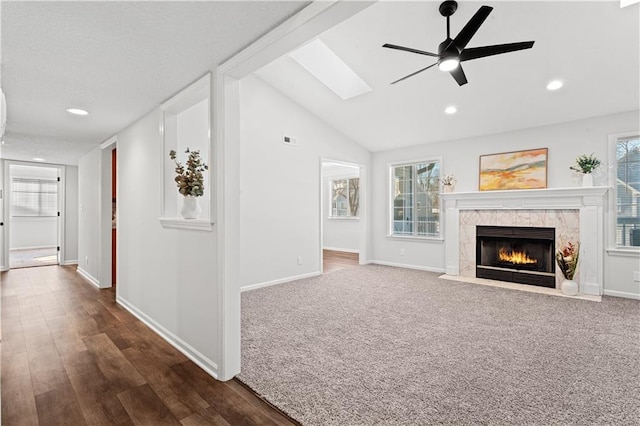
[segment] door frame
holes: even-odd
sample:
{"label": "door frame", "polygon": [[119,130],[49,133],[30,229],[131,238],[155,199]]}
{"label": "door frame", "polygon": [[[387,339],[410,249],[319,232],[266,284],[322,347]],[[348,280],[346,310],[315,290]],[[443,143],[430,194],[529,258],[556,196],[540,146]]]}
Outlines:
{"label": "door frame", "polygon": [[324,183],[326,178],[323,167],[325,163],[333,163],[351,167],[358,167],[359,187],[359,203],[358,226],[358,243],[359,265],[367,264],[368,255],[367,251],[368,243],[367,222],[368,224],[368,204],[367,189],[368,185],[367,174],[367,167],[366,165],[353,162],[330,159],[332,158],[320,157],[320,217],[319,230],[320,234],[319,243],[320,241],[319,256],[320,273],[324,273],[323,262],[324,232],[324,219],[327,214],[329,206],[324,202],[326,193],[325,195]]}
{"label": "door frame", "polygon": [[[101,144],[100,174],[101,178],[99,189],[99,252],[99,263],[98,280],[100,288],[109,288],[113,286],[112,273],[112,202],[112,151],[117,148],[117,136],[113,136]],[[119,238],[118,233],[118,229],[116,226],[116,283],[118,280],[118,244]],[[116,201],[118,198],[118,183],[116,178]]]}
{"label": "door frame", "polygon": [[10,208],[11,198],[10,194],[11,188],[11,165],[17,165],[45,168],[57,169],[59,178],[58,187],[58,210],[59,214],[57,222],[57,245],[59,249],[57,253],[57,265],[63,264],[65,259],[65,202],[66,166],[57,164],[11,160],[3,160],[3,189],[2,208],[3,212],[2,216],[4,225],[0,234],[2,251],[2,255],[0,261],[0,271],[8,271],[10,268],[10,243],[11,223]]}

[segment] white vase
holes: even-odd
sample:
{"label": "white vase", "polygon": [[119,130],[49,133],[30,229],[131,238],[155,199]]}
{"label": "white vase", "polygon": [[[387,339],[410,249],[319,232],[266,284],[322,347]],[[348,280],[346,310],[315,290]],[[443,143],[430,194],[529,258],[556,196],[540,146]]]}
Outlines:
{"label": "white vase", "polygon": [[591,173],[584,173],[582,179],[582,186],[585,187],[592,187],[593,185],[593,177]]}
{"label": "white vase", "polygon": [[183,202],[181,210],[181,216],[185,219],[197,219],[200,215],[202,211],[201,207],[199,204],[199,197],[192,196],[188,195],[183,197]]}
{"label": "white vase", "polygon": [[453,193],[455,188],[454,187],[453,185],[443,185],[443,189],[444,193]]}
{"label": "white vase", "polygon": [[561,286],[561,290],[563,294],[573,296],[578,294],[578,284],[573,280],[568,280],[566,279],[562,281]]}

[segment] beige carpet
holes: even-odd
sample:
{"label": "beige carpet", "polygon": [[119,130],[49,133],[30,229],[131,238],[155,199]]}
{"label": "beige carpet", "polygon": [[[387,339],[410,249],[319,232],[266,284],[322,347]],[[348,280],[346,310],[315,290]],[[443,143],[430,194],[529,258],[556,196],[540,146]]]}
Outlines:
{"label": "beige carpet", "polygon": [[305,425],[342,425],[517,424],[636,425],[640,423],[640,301],[604,297],[600,303],[442,280],[434,273],[371,265],[248,292],[242,293],[242,371],[239,378],[278,407]]}

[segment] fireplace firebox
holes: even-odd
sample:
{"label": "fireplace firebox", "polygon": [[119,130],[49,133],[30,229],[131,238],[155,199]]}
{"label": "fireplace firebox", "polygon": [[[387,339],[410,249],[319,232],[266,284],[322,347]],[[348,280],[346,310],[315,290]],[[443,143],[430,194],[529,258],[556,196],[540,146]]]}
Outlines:
{"label": "fireplace firebox", "polygon": [[476,277],[525,284],[555,288],[555,263],[554,259],[555,247],[555,228],[528,227],[476,226]]}

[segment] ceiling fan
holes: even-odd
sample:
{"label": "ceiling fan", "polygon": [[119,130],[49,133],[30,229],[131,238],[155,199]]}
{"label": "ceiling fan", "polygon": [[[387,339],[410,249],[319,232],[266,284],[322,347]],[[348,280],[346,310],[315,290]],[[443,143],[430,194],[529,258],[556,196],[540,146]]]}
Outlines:
{"label": "ceiling fan", "polygon": [[460,63],[466,61],[531,48],[535,41],[520,42],[469,48],[465,48],[469,42],[494,8],[487,6],[482,6],[462,29],[454,39],[450,39],[450,16],[454,14],[457,9],[457,1],[448,0],[443,2],[439,8],[439,13],[447,19],[447,38],[439,45],[438,54],[412,48],[385,43],[382,47],[410,52],[437,58],[437,62],[410,74],[391,83],[397,83],[422,72],[438,64],[440,70],[449,72],[460,86],[468,82]]}

